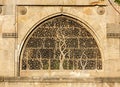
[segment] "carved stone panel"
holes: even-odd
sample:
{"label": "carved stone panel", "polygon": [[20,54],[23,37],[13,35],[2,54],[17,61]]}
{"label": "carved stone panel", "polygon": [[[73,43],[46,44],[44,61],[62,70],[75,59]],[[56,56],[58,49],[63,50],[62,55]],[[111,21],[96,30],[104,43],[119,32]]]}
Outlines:
{"label": "carved stone panel", "polygon": [[21,60],[21,70],[94,70],[96,69],[101,70],[102,68],[102,63],[101,54],[98,46],[94,38],[89,32],[83,24],[78,22],[78,20],[72,18],[64,15],[60,15],[55,17],[54,17],[47,20],[37,26],[36,27],[30,34],[26,39],[26,40],[23,47],[25,49],[22,51]]}

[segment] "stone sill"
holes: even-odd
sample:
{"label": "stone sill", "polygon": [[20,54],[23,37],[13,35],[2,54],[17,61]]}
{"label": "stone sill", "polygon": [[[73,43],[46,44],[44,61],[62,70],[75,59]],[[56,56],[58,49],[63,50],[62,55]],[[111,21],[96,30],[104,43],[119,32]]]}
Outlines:
{"label": "stone sill", "polygon": [[33,78],[29,77],[31,78],[27,77],[0,77],[0,82],[32,82],[47,83],[120,83],[120,77],[108,77],[102,78],[104,77],[96,78],[35,78],[31,77]]}
{"label": "stone sill", "polygon": [[55,4],[51,5],[46,5],[42,4],[44,5],[36,4],[18,4],[15,6],[40,6],[53,7],[60,7],[58,6],[67,7],[89,7],[100,6],[104,7],[109,5],[103,4],[99,4],[87,5],[53,5]]}
{"label": "stone sill", "polygon": [[50,0],[52,1],[48,0],[17,0],[17,4],[22,5],[26,4],[29,5],[96,5],[94,4],[105,5],[106,4],[106,0],[102,1],[96,0],[61,0],[55,1],[57,0]]}

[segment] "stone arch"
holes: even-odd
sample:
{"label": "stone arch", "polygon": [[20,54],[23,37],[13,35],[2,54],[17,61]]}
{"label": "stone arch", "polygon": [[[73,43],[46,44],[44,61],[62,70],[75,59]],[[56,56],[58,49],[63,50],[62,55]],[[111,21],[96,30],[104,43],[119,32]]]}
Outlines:
{"label": "stone arch", "polygon": [[21,72],[22,71],[28,70],[26,71],[33,70],[94,70],[96,69],[101,70],[102,68],[102,58],[100,50],[98,44],[93,36],[89,30],[91,29],[85,24],[81,21],[70,16],[62,14],[60,14],[47,19],[48,20],[43,21],[36,26],[34,28],[29,34],[25,40],[23,45],[20,57],[20,62],[19,66]]}

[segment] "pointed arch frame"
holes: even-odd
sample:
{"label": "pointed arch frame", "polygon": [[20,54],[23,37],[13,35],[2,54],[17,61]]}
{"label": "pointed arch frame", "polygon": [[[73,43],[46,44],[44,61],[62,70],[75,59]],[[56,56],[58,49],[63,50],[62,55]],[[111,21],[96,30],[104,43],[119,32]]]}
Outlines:
{"label": "pointed arch frame", "polygon": [[[100,41],[98,37],[98,36],[94,30],[92,26],[88,25],[90,24],[88,23],[84,20],[78,17],[77,17],[74,15],[63,12],[59,12],[61,13],[56,13],[48,16],[42,19],[35,24],[33,26],[27,33],[24,37],[22,41],[21,42],[19,51],[18,56],[19,54],[18,58],[19,56],[18,60],[19,58],[18,63],[18,71],[17,75],[20,76],[22,75],[20,75],[21,73],[21,61],[20,61],[22,57],[20,56],[22,56],[25,44],[25,43],[30,36],[33,31],[36,30],[37,27],[44,22],[52,18],[59,16],[66,16],[75,20],[77,20],[77,23],[81,24],[85,27],[88,32],[90,32],[90,33],[94,38],[97,43],[99,49],[101,54],[102,62],[103,60],[104,53],[103,55],[102,50],[102,49]],[[103,69],[102,70],[105,68],[102,66]]]}

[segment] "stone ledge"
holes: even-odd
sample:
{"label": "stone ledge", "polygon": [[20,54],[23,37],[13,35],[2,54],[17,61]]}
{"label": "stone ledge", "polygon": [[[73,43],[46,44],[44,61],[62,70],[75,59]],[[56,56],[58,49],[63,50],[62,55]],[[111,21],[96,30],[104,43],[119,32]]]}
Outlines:
{"label": "stone ledge", "polygon": [[33,82],[46,83],[46,82],[49,83],[94,83],[92,82],[99,83],[106,83],[104,82],[109,83],[116,83],[114,82],[120,83],[120,77],[108,77],[102,78],[104,77],[96,78],[36,78],[22,77],[17,77],[19,78],[15,77],[0,77],[0,82]]}
{"label": "stone ledge", "polygon": [[15,6],[40,6],[53,7],[58,7],[56,6],[60,7],[58,6],[69,7],[91,7],[98,6],[105,7],[109,5],[101,5],[97,4],[93,5],[39,5],[35,4],[37,5],[32,4],[28,5],[30,4],[18,4]]}
{"label": "stone ledge", "polygon": [[59,1],[53,0],[17,0],[17,4],[25,5],[23,4],[32,5],[91,5],[95,4],[104,5],[106,4],[106,1],[101,1],[103,0],[99,1],[101,0],[88,0],[90,1],[86,0],[80,0],[82,1],[78,0],[57,0]]}

